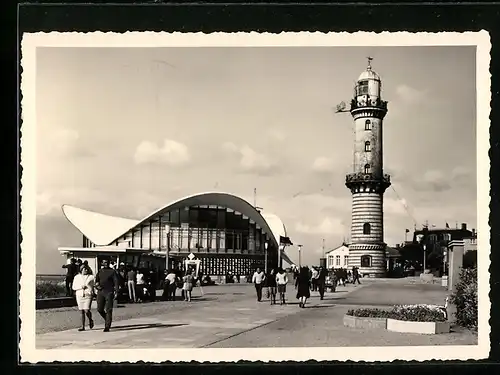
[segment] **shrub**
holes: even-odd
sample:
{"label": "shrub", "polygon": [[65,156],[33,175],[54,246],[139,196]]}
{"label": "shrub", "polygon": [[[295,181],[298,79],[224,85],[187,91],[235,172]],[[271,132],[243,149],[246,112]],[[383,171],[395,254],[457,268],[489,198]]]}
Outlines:
{"label": "shrub", "polygon": [[347,315],[358,317],[381,318],[388,318],[390,313],[390,311],[379,309],[374,309],[366,308],[364,309],[360,309],[352,310],[352,309],[347,312]]}
{"label": "shrub", "polygon": [[477,287],[477,268],[470,268],[466,269],[462,269],[459,276],[459,280],[456,286],[456,290],[452,295],[450,301],[455,305],[456,309],[455,316],[457,325],[467,328],[477,330],[478,320],[478,310]]}
{"label": "shrub", "polygon": [[447,320],[444,311],[436,307],[432,306],[419,305],[417,306],[395,306],[391,312],[391,318],[404,321],[427,322],[443,322]]}
{"label": "shrub", "polygon": [[426,322],[442,322],[447,320],[444,312],[439,307],[430,305],[407,305],[409,306],[399,305],[400,306],[395,306],[390,310],[373,309],[367,308],[364,309],[348,310],[347,315],[358,317],[379,318],[387,318],[405,321]]}
{"label": "shrub", "polygon": [[36,283],[36,299],[51,298],[60,297],[65,296],[66,292],[64,283],[51,282],[49,281],[41,281]]}

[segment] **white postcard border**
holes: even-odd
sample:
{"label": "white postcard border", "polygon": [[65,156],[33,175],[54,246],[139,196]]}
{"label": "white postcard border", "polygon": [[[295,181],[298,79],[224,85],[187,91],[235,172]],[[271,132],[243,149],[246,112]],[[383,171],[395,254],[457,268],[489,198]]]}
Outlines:
{"label": "white postcard border", "polygon": [[[362,32],[352,33],[311,33],[307,32],[274,34],[253,32],[249,33],[165,33],[143,32],[109,33],[98,32],[88,33],[63,33],[57,32],[23,34],[21,46],[22,60],[21,91],[22,95],[21,162],[23,168],[22,179],[21,226],[22,240],[21,247],[20,316],[21,320],[20,341],[21,362],[84,361],[133,362],[194,361],[202,362],[269,361],[344,360],[363,361],[480,359],[488,357],[490,348],[490,331],[489,268],[490,264],[489,219],[489,121],[491,95],[489,66],[491,43],[487,31],[459,33],[427,33],[391,32],[375,33]],[[462,346],[376,347],[295,348],[167,349],[121,349],[93,350],[35,349],[36,223],[36,105],[35,96],[36,74],[36,47],[216,47],[224,47],[341,46],[446,46],[470,45],[476,46],[477,128],[477,167],[478,286],[479,313],[478,336],[478,345]]]}

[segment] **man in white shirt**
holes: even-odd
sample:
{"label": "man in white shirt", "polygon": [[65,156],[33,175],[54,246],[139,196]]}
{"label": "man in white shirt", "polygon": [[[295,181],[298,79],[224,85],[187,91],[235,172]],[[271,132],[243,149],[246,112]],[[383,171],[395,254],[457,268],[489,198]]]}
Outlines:
{"label": "man in white shirt", "polygon": [[175,301],[177,285],[176,284],[176,280],[177,278],[175,273],[171,270],[170,270],[165,279],[165,282],[168,282],[168,287],[167,300],[170,300]]}
{"label": "man in white shirt", "polygon": [[262,292],[263,284],[265,279],[265,275],[264,272],[262,272],[260,268],[257,268],[254,274],[253,273],[252,282],[254,283],[257,295],[257,298],[258,302],[261,302],[262,296]]}
{"label": "man in white shirt", "polygon": [[312,289],[313,291],[317,291],[318,285],[319,271],[314,267],[313,266],[312,273],[312,280],[311,278]]}

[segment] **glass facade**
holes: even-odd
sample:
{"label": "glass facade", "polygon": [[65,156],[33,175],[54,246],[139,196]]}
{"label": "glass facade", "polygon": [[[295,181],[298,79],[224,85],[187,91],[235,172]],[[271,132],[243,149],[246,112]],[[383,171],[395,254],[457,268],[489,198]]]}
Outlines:
{"label": "glass facade", "polygon": [[[211,205],[196,205],[187,207],[176,208],[168,212],[164,212],[130,231],[114,243],[150,250],[165,251],[168,243],[170,257],[178,260],[185,259],[189,253],[194,253],[197,258],[201,260],[200,271],[210,275],[224,275],[230,272],[234,274],[246,275],[258,267],[264,267],[264,244],[266,240],[266,236],[258,225],[249,218],[229,208]],[[277,250],[269,242],[268,255],[268,267],[276,267]],[[181,266],[182,261],[173,263]],[[168,237],[166,227],[167,223],[169,227]]]}

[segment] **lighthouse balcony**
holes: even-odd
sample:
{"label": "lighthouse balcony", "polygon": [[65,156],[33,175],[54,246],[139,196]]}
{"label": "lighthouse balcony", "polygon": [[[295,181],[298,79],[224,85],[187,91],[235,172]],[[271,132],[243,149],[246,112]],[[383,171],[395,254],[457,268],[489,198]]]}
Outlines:
{"label": "lighthouse balcony", "polygon": [[351,104],[351,111],[359,109],[374,108],[381,109],[379,110],[387,111],[388,109],[388,102],[380,99],[381,98],[376,98],[374,99],[365,99],[367,100],[352,99]]}
{"label": "lighthouse balcony", "polygon": [[351,173],[346,175],[346,179],[345,184],[352,192],[371,190],[378,192],[383,192],[391,185],[390,174],[376,175],[372,173]]}

